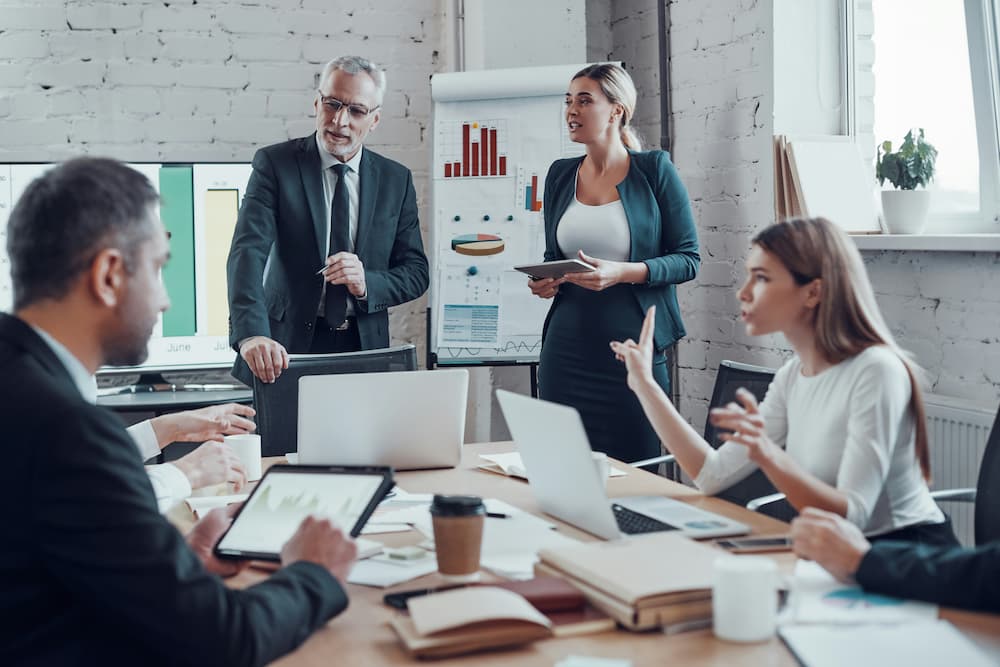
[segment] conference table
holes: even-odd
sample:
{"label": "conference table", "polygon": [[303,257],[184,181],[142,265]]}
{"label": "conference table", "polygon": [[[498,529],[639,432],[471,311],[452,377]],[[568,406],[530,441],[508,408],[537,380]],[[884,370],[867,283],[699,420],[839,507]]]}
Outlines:
{"label": "conference table", "polygon": [[[668,636],[659,631],[637,633],[617,630],[582,636],[541,640],[527,646],[471,654],[432,662],[450,667],[458,665],[532,667],[551,667],[569,655],[624,659],[634,666],[659,665],[793,666],[798,664],[779,638],[751,645],[717,640],[708,628]],[[284,667],[344,665],[396,665],[417,663],[403,649],[387,622],[396,612],[381,603],[385,592],[438,585],[440,581],[435,573],[386,589],[349,585],[350,607],[311,637],[298,650],[272,664]],[[541,514],[525,481],[476,469],[480,454],[512,451],[515,447],[509,442],[466,444],[461,465],[457,469],[399,472],[395,475],[398,486],[411,493],[470,494],[500,499],[529,512]],[[628,468],[628,475],[608,479],[608,496],[645,494],[669,496],[749,524],[754,535],[786,534],[789,525],[717,498],[703,496],[691,488],[641,470]],[[944,610],[940,613],[1000,664],[1000,616]],[[420,543],[423,538],[417,531],[366,536],[392,546]],[[239,588],[261,580],[268,575],[251,568],[228,581]],[[595,541],[595,537],[546,515],[563,534],[584,541]],[[771,554],[783,572],[790,572],[796,558],[789,552]],[[670,554],[664,554],[663,567],[670,567]],[[279,457],[265,460],[266,465],[284,460]]]}

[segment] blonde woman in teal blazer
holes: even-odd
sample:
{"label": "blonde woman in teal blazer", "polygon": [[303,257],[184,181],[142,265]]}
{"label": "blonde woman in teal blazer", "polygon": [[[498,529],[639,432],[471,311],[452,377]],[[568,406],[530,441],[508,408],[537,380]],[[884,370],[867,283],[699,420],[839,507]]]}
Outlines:
{"label": "blonde woman in teal blazer", "polygon": [[575,75],[566,98],[566,119],[571,139],[587,146],[586,156],[553,162],[546,177],[544,200],[546,261],[577,257],[595,266],[597,270],[556,279],[530,280],[529,287],[536,296],[554,299],[544,324],[539,373],[540,398],[576,407],[580,413],[593,449],[629,462],[660,454],[660,443],[634,394],[627,388],[625,370],[609,350],[610,341],[637,337],[648,306],[657,305],[655,379],[666,392],[670,389],[665,350],[685,334],[676,296],[676,285],[694,279],[699,265],[698,241],[687,193],[666,151],[641,152],[638,140],[628,124],[634,113],[636,91],[627,73],[616,65],[591,65]]}

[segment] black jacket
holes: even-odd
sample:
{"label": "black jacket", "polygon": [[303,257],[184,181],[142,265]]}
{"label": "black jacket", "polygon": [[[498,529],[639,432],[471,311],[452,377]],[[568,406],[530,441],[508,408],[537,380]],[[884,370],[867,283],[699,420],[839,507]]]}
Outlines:
{"label": "black jacket", "polygon": [[296,563],[250,589],[232,590],[204,568],[177,530],[158,513],[156,501],[135,445],[114,414],[85,402],[62,363],[33,329],[18,318],[0,312],[0,419],[3,425],[4,464],[0,467],[0,496],[6,515],[0,535],[0,570],[4,579],[0,600],[0,665],[152,665],[156,664],[261,665],[289,652],[348,604],[344,590],[324,568],[310,563]]}

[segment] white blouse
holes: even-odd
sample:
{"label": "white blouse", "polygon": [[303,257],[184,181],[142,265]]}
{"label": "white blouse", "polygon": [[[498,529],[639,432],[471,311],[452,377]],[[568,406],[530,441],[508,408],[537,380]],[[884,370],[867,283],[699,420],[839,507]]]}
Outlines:
{"label": "white blouse", "polygon": [[[914,423],[909,406],[911,387],[906,368],[897,355],[886,346],[874,346],[814,376],[802,376],[800,360],[795,356],[778,370],[760,407],[769,437],[786,451],[807,472],[844,493],[848,503],[847,518],[870,537],[908,526],[942,522],[945,518],[930,495],[915,456]],[[715,494],[749,475],[758,468],[748,457],[746,447],[727,442],[708,456],[694,484],[706,494]]]}
{"label": "white blouse", "polygon": [[627,219],[624,208],[620,200],[593,206],[580,203],[575,196],[560,220],[556,232],[557,243],[564,256],[568,258],[575,258],[579,249],[586,254],[599,259],[615,261],[628,261],[630,256],[631,238]]}

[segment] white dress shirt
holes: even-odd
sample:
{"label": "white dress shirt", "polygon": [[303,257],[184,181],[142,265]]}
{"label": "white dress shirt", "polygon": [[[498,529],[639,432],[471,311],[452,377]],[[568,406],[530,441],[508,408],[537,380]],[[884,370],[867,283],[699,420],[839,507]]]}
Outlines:
{"label": "white dress shirt", "polygon": [[[160,512],[165,513],[191,495],[192,491],[189,481],[182,471],[171,463],[146,466],[146,470],[153,488]],[[32,327],[49,346],[68,372],[82,397],[89,402],[96,404],[97,390],[95,378],[68,349],[42,329]],[[135,444],[143,460],[149,459],[160,451],[151,423],[147,420],[127,429]]]}
{"label": "white dress shirt", "polygon": [[[355,155],[345,163],[349,167],[345,176],[349,201],[349,252],[355,253],[358,229],[359,209],[360,175],[359,170],[364,148],[362,146]],[[318,133],[316,133],[316,141],[319,151],[322,168],[325,208],[325,217],[327,224],[325,243],[322,252],[321,266],[325,260],[329,247],[331,230],[332,202],[338,178],[332,167],[342,162],[326,151]],[[353,299],[347,298],[346,316],[354,316],[355,310]],[[325,304],[325,299],[320,299],[321,307]]]}

